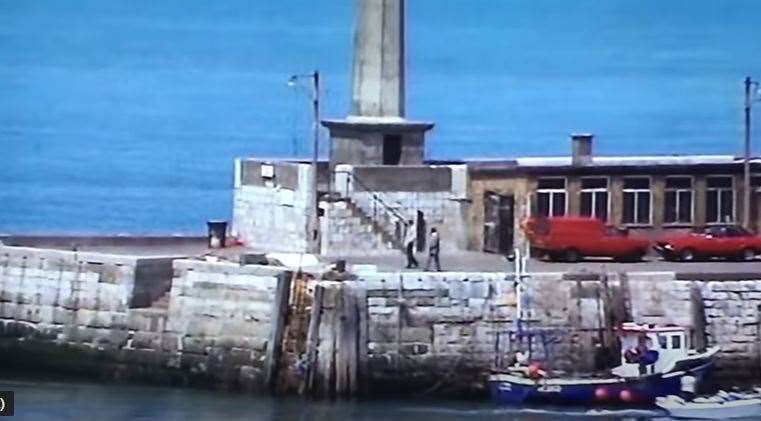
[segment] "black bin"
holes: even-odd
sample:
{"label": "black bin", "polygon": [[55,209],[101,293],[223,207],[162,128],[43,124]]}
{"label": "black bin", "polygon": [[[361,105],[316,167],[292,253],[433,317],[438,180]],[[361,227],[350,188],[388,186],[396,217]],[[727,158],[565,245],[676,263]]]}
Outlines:
{"label": "black bin", "polygon": [[224,248],[226,243],[227,221],[217,220],[207,220],[208,232],[208,248]]}

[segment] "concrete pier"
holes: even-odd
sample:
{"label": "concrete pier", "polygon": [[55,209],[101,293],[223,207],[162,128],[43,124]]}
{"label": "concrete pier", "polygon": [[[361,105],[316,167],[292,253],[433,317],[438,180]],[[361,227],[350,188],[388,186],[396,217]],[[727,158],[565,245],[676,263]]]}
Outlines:
{"label": "concrete pier", "polygon": [[[515,335],[517,300],[513,274],[500,272],[362,272],[345,282],[318,281],[277,266],[242,265],[238,262],[172,258],[158,259],[18,247],[0,247],[0,365],[93,374],[103,378],[281,393],[303,393],[323,397],[405,392],[419,394],[482,393],[486,374],[527,344]],[[533,325],[554,338],[552,347],[534,346],[537,357],[546,358],[551,369],[578,372],[590,371],[596,363],[593,357],[611,328],[605,321],[630,319],[639,323],[675,324],[692,328],[693,342],[722,346],[715,378],[732,383],[758,381],[761,371],[761,273],[614,272],[610,273],[533,273],[529,281]]]}

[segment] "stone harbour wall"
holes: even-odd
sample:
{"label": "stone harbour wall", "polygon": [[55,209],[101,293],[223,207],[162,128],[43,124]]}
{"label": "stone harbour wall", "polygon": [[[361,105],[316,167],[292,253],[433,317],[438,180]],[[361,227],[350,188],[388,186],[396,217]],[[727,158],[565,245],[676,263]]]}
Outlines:
{"label": "stone harbour wall", "polygon": [[[156,259],[145,273],[165,273],[167,263],[173,266],[168,300],[161,299],[148,306],[134,307],[138,291],[165,289],[166,280],[157,276],[154,289],[137,283],[141,257],[119,256],[2,246],[0,254],[0,366],[93,374],[108,379],[130,379],[160,383],[244,390],[292,392],[304,391],[320,396],[392,393],[433,394],[483,392],[484,376],[491,368],[508,364],[514,352],[528,350],[528,333],[533,333],[533,358],[545,361],[549,369],[580,373],[595,369],[610,321],[632,320],[640,323],[677,324],[691,328],[693,341],[722,347],[715,378],[731,383],[761,380],[761,277],[757,274],[691,274],[667,272],[602,273],[533,273],[522,284],[526,294],[517,295],[515,277],[509,273],[357,273],[352,280],[341,282],[308,280],[282,268],[217,261]],[[519,329],[515,321],[520,307],[526,320]]]}
{"label": "stone harbour wall", "polygon": [[[108,379],[128,379],[165,384],[197,385],[235,389],[264,390],[276,370],[280,339],[276,326],[284,324],[284,316],[276,311],[284,296],[287,300],[290,273],[281,269],[224,262],[134,257],[0,246],[0,366],[91,375]],[[168,305],[132,307],[135,297],[147,290],[162,290],[171,283]],[[154,278],[153,286],[149,287],[148,274],[166,273],[168,267],[171,279]],[[139,268],[145,260],[149,263],[141,275]]]}
{"label": "stone harbour wall", "polygon": [[[528,339],[517,334],[516,318],[518,302],[512,274],[496,273],[388,273],[362,274],[357,282],[330,287],[346,290],[362,302],[358,307],[366,321],[357,325],[360,354],[356,370],[366,389],[373,392],[406,390],[410,392],[478,391],[483,387],[485,375],[493,367],[505,366],[516,350],[527,351]],[[532,357],[543,361],[552,369],[573,373],[587,372],[597,367],[601,342],[606,331],[612,333],[605,321],[611,317],[661,325],[676,324],[690,328],[694,343],[698,342],[702,332],[707,346],[717,345],[722,348],[714,374],[718,382],[758,382],[761,377],[761,279],[738,279],[744,275],[721,275],[719,280],[709,274],[664,273],[561,274],[557,273],[532,274],[526,285],[531,300],[521,303],[531,311],[524,314],[531,322],[523,328],[534,332]],[[320,372],[336,365],[316,358],[314,371]],[[336,312],[336,302],[349,302],[346,297],[323,306],[326,313]],[[338,378],[341,373],[323,374],[317,378]],[[619,354],[606,356],[614,362],[620,359]],[[338,326],[337,338],[345,335]],[[336,394],[346,392],[337,385]]]}
{"label": "stone harbour wall", "polygon": [[135,272],[140,258],[120,256],[18,247],[0,247],[0,314],[3,324],[7,329],[12,322],[39,327],[45,336],[56,339],[81,341],[94,344],[120,342],[109,332],[112,327],[124,327],[127,323],[127,314],[135,285]]}
{"label": "stone harbour wall", "polygon": [[278,302],[281,306],[283,294],[287,305],[288,291],[291,273],[278,268],[252,265],[244,266],[226,262],[211,263],[198,261],[181,260],[175,262],[175,272],[165,329],[157,338],[152,347],[156,348],[159,338],[164,345],[163,350],[176,356],[175,364],[184,370],[222,377],[224,381],[259,387],[269,381],[270,360],[280,358],[274,353],[275,343],[278,349],[283,337],[278,336],[277,325],[283,326],[284,318],[279,316]]}

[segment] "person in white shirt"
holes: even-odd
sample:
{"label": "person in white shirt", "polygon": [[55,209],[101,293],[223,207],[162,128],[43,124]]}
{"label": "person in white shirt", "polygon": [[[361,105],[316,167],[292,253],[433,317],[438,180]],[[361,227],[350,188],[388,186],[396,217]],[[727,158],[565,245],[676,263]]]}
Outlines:
{"label": "person in white shirt", "polygon": [[417,227],[413,220],[409,220],[406,226],[406,231],[405,236],[404,243],[406,250],[407,264],[406,268],[415,268],[420,267],[414,255],[415,243],[417,239]]}
{"label": "person in white shirt", "polygon": [[431,228],[429,239],[429,252],[425,270],[427,271],[431,270],[431,266],[435,265],[436,271],[441,271],[441,267],[439,259],[440,245],[440,238],[436,228]]}

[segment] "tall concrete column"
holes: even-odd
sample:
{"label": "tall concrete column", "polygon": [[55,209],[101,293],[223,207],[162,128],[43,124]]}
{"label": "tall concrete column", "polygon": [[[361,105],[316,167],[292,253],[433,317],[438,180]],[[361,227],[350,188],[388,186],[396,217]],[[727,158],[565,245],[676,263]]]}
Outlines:
{"label": "tall concrete column", "polygon": [[405,24],[404,20],[405,0],[362,0],[358,2],[357,22],[354,45],[352,105],[350,114],[354,116],[383,117],[405,117]]}
{"label": "tall concrete column", "polygon": [[326,119],[321,123],[330,130],[331,144],[331,169],[340,164],[361,165],[422,165],[425,159],[425,133],[433,127],[433,122],[407,120],[405,106],[405,0],[357,0],[356,31],[355,29],[352,86],[352,99],[349,114],[345,119]]}

